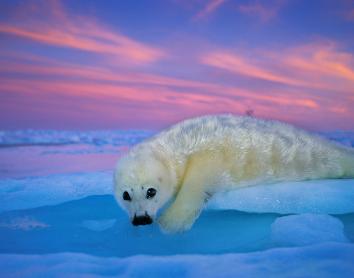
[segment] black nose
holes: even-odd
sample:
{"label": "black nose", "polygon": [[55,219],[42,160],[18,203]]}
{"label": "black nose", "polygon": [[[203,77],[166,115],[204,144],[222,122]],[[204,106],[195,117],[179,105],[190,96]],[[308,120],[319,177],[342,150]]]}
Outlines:
{"label": "black nose", "polygon": [[137,216],[135,215],[133,219],[132,223],[134,226],[143,225],[147,225],[152,223],[153,222],[151,217],[147,214],[143,215],[145,216]]}

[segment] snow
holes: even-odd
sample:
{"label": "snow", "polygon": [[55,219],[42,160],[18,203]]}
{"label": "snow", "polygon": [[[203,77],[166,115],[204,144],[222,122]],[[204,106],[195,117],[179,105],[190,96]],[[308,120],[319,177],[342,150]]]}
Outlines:
{"label": "snow", "polygon": [[[216,194],[190,231],[181,234],[171,235],[162,234],[156,224],[142,227],[132,227],[126,214],[118,206],[112,195],[112,170],[118,158],[132,145],[153,134],[148,131],[44,131],[29,130],[25,131],[0,131],[0,277],[94,277],[110,276],[137,277],[289,277],[354,277],[354,179],[289,182],[277,184],[265,184]],[[354,146],[354,132],[333,132],[321,134],[346,145]]]}
{"label": "snow", "polygon": [[238,254],[228,254],[213,256],[187,255],[169,256],[134,256],[126,258],[105,258],[78,253],[64,253],[44,255],[0,255],[2,277],[136,277],[217,277],[221,278],[234,277],[297,277],[320,278],[334,277],[349,278],[353,277],[354,269],[353,259],[354,255],[354,244],[325,243],[324,244],[300,248],[291,248],[273,249],[261,252]]}

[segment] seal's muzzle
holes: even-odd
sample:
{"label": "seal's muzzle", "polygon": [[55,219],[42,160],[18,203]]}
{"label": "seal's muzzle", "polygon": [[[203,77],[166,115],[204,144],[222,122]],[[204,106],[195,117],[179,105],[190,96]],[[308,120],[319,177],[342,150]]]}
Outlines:
{"label": "seal's muzzle", "polygon": [[141,225],[145,225],[152,224],[153,221],[151,217],[146,213],[144,214],[146,215],[141,216],[137,216],[135,215],[133,219],[132,224],[135,226]]}

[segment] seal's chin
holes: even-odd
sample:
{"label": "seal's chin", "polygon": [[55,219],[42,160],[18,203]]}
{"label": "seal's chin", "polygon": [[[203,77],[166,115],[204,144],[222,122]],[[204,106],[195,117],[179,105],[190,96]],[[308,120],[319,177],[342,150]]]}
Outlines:
{"label": "seal's chin", "polygon": [[134,217],[132,221],[132,224],[135,226],[144,225],[148,225],[153,223],[153,220],[146,212],[145,215],[140,216],[134,215]]}

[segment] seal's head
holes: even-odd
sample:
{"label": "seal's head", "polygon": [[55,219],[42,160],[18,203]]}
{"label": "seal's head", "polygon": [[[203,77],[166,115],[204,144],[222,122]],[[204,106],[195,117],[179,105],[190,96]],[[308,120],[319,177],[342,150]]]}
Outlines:
{"label": "seal's head", "polygon": [[141,149],[138,150],[134,149],[119,160],[114,176],[114,192],[117,200],[121,207],[127,211],[133,225],[142,225],[151,224],[154,220],[158,211],[172,196],[175,181],[168,166],[151,150]]}

